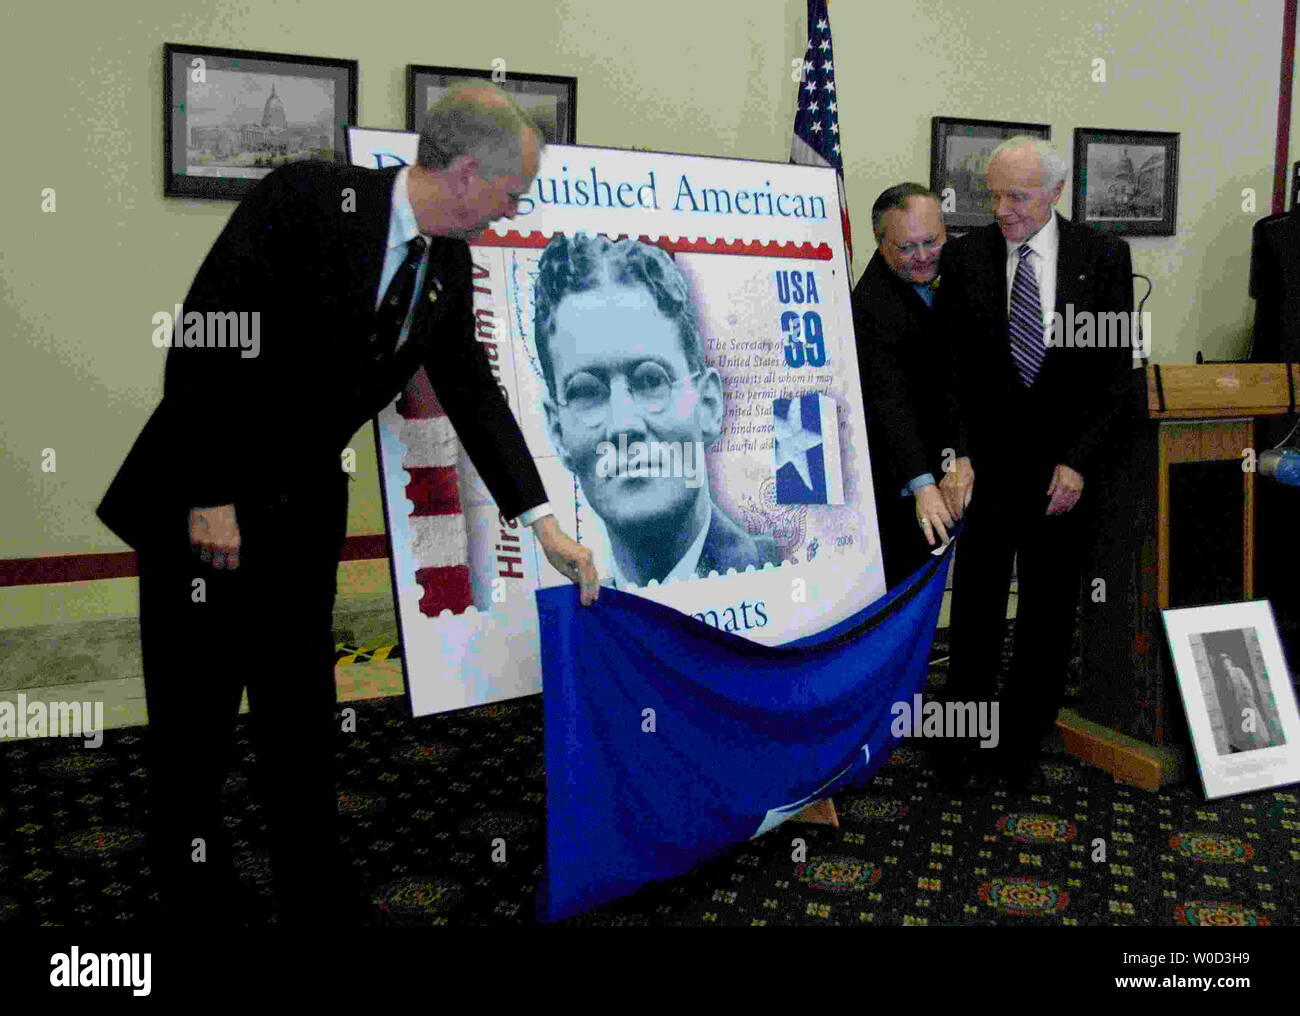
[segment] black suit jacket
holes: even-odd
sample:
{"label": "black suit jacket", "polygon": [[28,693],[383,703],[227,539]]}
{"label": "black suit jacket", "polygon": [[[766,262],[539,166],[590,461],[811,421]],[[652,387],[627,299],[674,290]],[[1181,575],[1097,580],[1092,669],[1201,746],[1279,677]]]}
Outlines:
{"label": "black suit jacket", "polygon": [[953,431],[946,394],[947,372],[941,363],[946,347],[939,341],[934,310],[926,305],[911,283],[895,274],[877,250],[852,292],[852,306],[859,364],[868,423],[867,430],[876,500],[898,496],[904,484],[925,472],[940,477],[944,447],[953,447]]}
{"label": "black suit jacket", "polygon": [[[1115,444],[1130,441],[1133,431],[1119,422],[1127,419],[1132,358],[1131,348],[1049,347],[1039,378],[1026,394],[1009,350],[1007,245],[996,222],[945,244],[941,257],[941,279],[936,301],[940,329],[950,349],[952,405],[960,427],[957,452],[970,455],[978,478],[982,465],[1020,473],[1026,466],[1038,470],[1064,463],[1086,477],[1109,466]],[[1131,313],[1133,305],[1131,256],[1127,242],[1057,216],[1059,239],[1055,309],[1065,319],[1072,305],[1073,314]]]}
{"label": "black suit jacket", "polygon": [[1256,313],[1250,359],[1255,362],[1300,362],[1300,217],[1293,211],[1260,219],[1253,227],[1250,281],[1250,295],[1256,299]]}
{"label": "black suit jacket", "polygon": [[509,519],[547,500],[544,487],[475,331],[472,307],[472,267],[466,242],[436,237],[408,339],[395,356],[377,354],[375,302],[386,251],[395,169],[379,170],[303,161],[270,173],[239,205],[199,269],[182,311],[260,313],[260,355],[245,359],[238,348],[181,348],[181,321],[167,355],[163,397],[97,509],[102,522],[137,550],[160,534],[158,522],[181,509],[222,505],[336,481],[341,472],[340,453],[360,426],[393,399],[420,364],[425,366],[436,395],[500,509]]}

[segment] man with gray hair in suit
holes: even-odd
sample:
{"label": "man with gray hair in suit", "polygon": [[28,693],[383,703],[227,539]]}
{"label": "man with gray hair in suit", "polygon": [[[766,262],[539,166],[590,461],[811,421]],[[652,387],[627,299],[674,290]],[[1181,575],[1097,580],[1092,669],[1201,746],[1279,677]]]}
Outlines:
{"label": "man with gray hair in suit", "polygon": [[346,534],[348,482],[339,457],[356,431],[396,396],[421,365],[463,445],[505,517],[531,526],[551,565],[580,585],[583,603],[593,602],[599,589],[591,554],[558,528],[529,449],[475,337],[469,239],[495,219],[511,217],[538,169],[541,133],[509,96],[489,83],[456,84],[429,112],[416,166],[373,170],[321,162],[294,162],[266,175],[238,206],[200,267],[184,303],[188,339],[190,317],[251,310],[261,321],[258,355],[243,358],[240,347],[202,348],[175,341],[167,355],[162,398],[98,508],[105,525],[138,551],[142,648],[149,723],[150,864],[160,893],[159,918],[172,923],[230,924],[240,920],[230,847],[221,819],[221,790],[232,756],[241,692],[248,689],[279,923],[315,928],[361,920],[363,897],[340,853],[334,764],[337,732],[332,619],[340,551]]}
{"label": "man with gray hair in suit", "polygon": [[[1020,135],[1000,144],[989,162],[987,183],[996,222],[948,243],[943,249],[936,303],[940,336],[949,344],[953,371],[951,398],[958,429],[956,454],[968,456],[981,481],[971,499],[955,563],[950,675],[944,697],[957,702],[989,701],[994,697],[1005,633],[1005,617],[1014,560],[1019,586],[1014,652],[1000,701],[1000,743],[995,750],[974,752],[974,765],[1023,789],[1035,778],[1040,742],[1053,730],[1071,655],[1082,564],[1108,447],[1132,436],[1109,432],[1103,423],[1132,359],[1128,345],[1061,344],[1052,313],[1097,325],[1101,314],[1123,313],[1127,323],[1132,311],[1131,259],[1127,243],[1070,221],[1054,210],[1066,180],[1066,164],[1047,142]],[[949,775],[963,773],[973,760],[954,758]],[[953,487],[944,496],[963,496]]]}

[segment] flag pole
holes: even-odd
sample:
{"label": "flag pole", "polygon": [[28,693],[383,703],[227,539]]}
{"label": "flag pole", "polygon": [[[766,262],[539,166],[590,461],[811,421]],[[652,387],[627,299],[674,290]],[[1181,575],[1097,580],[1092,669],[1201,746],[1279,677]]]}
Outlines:
{"label": "flag pole", "polygon": [[[799,79],[790,161],[799,164],[835,168],[837,176],[837,191],[846,261],[846,284],[852,285],[852,250],[839,135],[838,102],[836,98],[829,15],[829,0],[807,0],[807,46]],[[790,820],[811,824],[825,824],[838,828],[838,817],[833,800],[829,797],[809,805]]]}

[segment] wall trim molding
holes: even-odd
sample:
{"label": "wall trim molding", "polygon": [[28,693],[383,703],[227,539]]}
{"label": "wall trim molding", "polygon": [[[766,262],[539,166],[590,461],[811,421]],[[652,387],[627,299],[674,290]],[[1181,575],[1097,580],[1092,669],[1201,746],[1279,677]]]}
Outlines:
{"label": "wall trim molding", "polygon": [[[137,554],[132,551],[72,555],[54,555],[31,558],[0,558],[0,587],[94,581],[138,576]],[[348,536],[341,550],[340,562],[389,558],[386,533]]]}

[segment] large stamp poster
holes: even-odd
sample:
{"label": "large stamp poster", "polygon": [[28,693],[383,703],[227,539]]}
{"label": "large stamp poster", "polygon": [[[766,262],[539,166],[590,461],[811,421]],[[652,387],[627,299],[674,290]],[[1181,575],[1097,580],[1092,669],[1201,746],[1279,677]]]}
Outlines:
{"label": "large stamp poster", "polygon": [[[764,644],[778,644],[822,630],[863,608],[885,592],[834,170],[794,165],[552,145],[514,220],[496,223],[471,246],[477,335],[528,442],[560,525],[593,551],[603,583],[667,604],[708,624]],[[415,716],[537,693],[542,688],[535,591],[569,581],[552,569],[527,529],[502,517],[469,460],[442,437],[416,453],[409,391],[378,417],[382,472],[408,685]],[[411,498],[413,477],[439,454],[456,463],[462,519],[429,521]],[[464,539],[472,607],[435,613],[418,577],[449,563],[456,538]]]}

